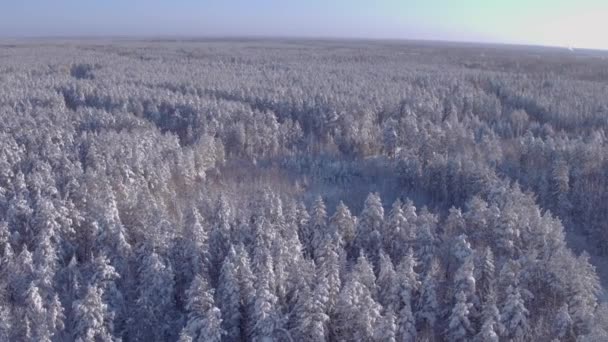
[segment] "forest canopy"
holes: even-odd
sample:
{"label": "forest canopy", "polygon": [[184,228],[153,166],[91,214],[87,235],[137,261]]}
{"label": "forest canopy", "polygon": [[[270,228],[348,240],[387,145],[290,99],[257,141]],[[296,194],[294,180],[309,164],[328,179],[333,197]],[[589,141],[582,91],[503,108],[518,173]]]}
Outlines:
{"label": "forest canopy", "polygon": [[598,273],[608,252],[608,55],[594,51],[572,51],[544,48],[410,42],[235,40],[174,41],[34,40],[0,45],[0,341],[607,341],[608,314]]}

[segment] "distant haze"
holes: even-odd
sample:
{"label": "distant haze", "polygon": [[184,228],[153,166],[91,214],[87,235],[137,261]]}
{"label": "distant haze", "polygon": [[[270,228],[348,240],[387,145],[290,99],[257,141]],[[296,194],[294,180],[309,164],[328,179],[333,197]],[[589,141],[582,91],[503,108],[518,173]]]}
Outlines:
{"label": "distant haze", "polygon": [[604,49],[608,49],[608,0],[435,0],[414,1],[410,0],[223,0],[212,1],[200,0],[88,0],[27,0],[11,1],[5,0],[0,7],[0,36],[7,37],[40,36],[254,36],[419,39],[527,44]]}

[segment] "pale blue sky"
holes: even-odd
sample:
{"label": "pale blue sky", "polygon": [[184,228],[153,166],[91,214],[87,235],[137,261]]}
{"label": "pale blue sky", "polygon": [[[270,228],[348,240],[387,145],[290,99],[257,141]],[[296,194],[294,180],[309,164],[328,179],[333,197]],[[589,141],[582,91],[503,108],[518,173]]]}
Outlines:
{"label": "pale blue sky", "polygon": [[92,35],[153,36],[157,35],[220,36],[288,36],[311,37],[342,37],[473,41],[551,45],[608,49],[608,0],[336,0],[120,0],[0,0],[0,36],[75,36]]}

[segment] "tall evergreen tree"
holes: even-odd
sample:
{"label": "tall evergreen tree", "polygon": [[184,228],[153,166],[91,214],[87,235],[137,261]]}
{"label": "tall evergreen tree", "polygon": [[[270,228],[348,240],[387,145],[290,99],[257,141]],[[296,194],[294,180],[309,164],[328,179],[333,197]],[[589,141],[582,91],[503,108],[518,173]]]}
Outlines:
{"label": "tall evergreen tree", "polygon": [[327,226],[327,212],[325,204],[322,197],[318,196],[312,208],[310,222],[311,227],[310,230],[312,233],[312,247],[313,255],[315,258],[325,239],[325,235],[329,233]]}
{"label": "tall evergreen tree", "polygon": [[445,337],[451,341],[468,341],[473,333],[472,326],[469,317],[472,304],[467,299],[467,295],[462,291],[458,291],[455,296],[455,303],[448,319],[448,324]]}
{"label": "tall evergreen tree", "polygon": [[501,307],[501,322],[505,329],[505,337],[515,341],[525,341],[528,337],[529,328],[528,315],[529,313],[525,306],[518,287],[509,286],[506,291],[507,296]]}
{"label": "tall evergreen tree", "polygon": [[375,297],[377,294],[376,277],[372,266],[363,252],[361,252],[359,256],[352,272],[352,276],[357,278],[360,283],[367,287],[371,295]]}
{"label": "tall evergreen tree", "polygon": [[370,193],[365,201],[364,207],[357,224],[357,228],[356,243],[359,248],[368,255],[374,264],[377,260],[377,256],[382,246],[382,238],[381,233],[384,222],[384,211],[381,200],[378,194],[374,193]]}
{"label": "tall evergreen tree", "polygon": [[559,339],[568,341],[574,339],[573,321],[570,315],[567,304],[563,304],[560,308],[555,317],[553,324],[554,336]]}
{"label": "tall evergreen tree", "polygon": [[242,321],[241,304],[241,289],[239,285],[237,270],[233,260],[236,253],[232,247],[225,259],[220,272],[217,293],[217,302],[222,315],[222,325],[223,329],[226,333],[223,340],[230,341],[240,341],[242,337],[241,332]]}
{"label": "tall evergreen tree", "polygon": [[209,270],[211,279],[215,281],[218,279],[221,265],[231,244],[231,217],[231,208],[225,197],[220,196],[217,203],[212,225],[211,231],[209,235],[209,256],[211,266]]}
{"label": "tall evergreen tree", "polygon": [[500,314],[496,305],[496,301],[495,294],[492,293],[486,297],[484,302],[482,311],[481,316],[481,325],[479,333],[476,335],[476,339],[480,341],[498,341],[500,336],[503,332],[504,328],[501,323],[501,318]]}
{"label": "tall evergreen tree", "polygon": [[374,337],[376,341],[397,342],[397,334],[398,330],[395,313],[389,309],[380,319],[375,332]]}
{"label": "tall evergreen tree", "polygon": [[339,250],[339,245],[335,244],[333,241],[328,239],[324,242],[318,257],[317,276],[327,280],[328,292],[327,305],[326,309],[328,313],[332,312],[337,302],[340,289],[342,284],[341,275],[341,270]]}
{"label": "tall evergreen tree", "polygon": [[415,317],[412,311],[412,304],[411,296],[407,294],[402,293],[401,308],[398,314],[397,325],[398,323],[397,339],[405,342],[416,341],[417,335]]}
{"label": "tall evergreen tree", "polygon": [[108,305],[103,302],[103,290],[95,286],[89,286],[84,297],[73,304],[74,318],[74,340],[82,342],[91,342],[100,341],[107,342],[114,341],[112,316],[108,309]]}
{"label": "tall evergreen tree", "polygon": [[400,300],[399,293],[399,286],[398,277],[391,260],[389,256],[383,252],[380,255],[380,270],[378,275],[377,284],[379,292],[379,303],[386,309],[390,309],[394,310],[398,309]]}
{"label": "tall evergreen tree", "polygon": [[367,286],[361,283],[358,277],[354,277],[347,281],[341,291],[336,310],[335,335],[348,340],[369,340],[373,339],[375,326],[380,318],[380,308],[379,304],[375,302]]}
{"label": "tall evergreen tree", "polygon": [[297,326],[295,327],[293,336],[296,340],[309,341],[319,341],[326,340],[329,332],[328,327],[329,317],[326,312],[326,305],[328,293],[326,288],[328,288],[326,279],[321,278],[321,282],[317,283],[313,292],[306,288],[300,295],[297,307],[296,318]]}
{"label": "tall evergreen tree", "polygon": [[63,308],[56,297],[46,304],[44,300],[41,296],[39,288],[32,282],[28,288],[25,297],[25,301],[23,309],[24,314],[22,319],[19,323],[21,329],[19,335],[21,339],[50,342],[55,335],[63,329],[62,314]]}
{"label": "tall evergreen tree", "polygon": [[175,309],[174,277],[172,269],[165,264],[161,259],[159,255],[154,252],[149,252],[139,251],[144,253],[141,265],[138,270],[138,279],[136,291],[136,301],[137,305],[131,309],[131,313],[129,319],[129,329],[128,334],[129,338],[136,341],[169,339],[173,337],[175,332],[171,329],[173,322],[179,319]]}
{"label": "tall evergreen tree", "polygon": [[249,257],[246,251],[242,245],[238,245],[233,257],[231,253],[229,256],[234,259],[237,270],[237,274],[241,298],[244,316],[243,323],[241,326],[241,336],[245,336],[248,338],[253,334],[255,312],[256,290],[254,286],[256,282],[256,278],[252,271]]}
{"label": "tall evergreen tree", "polygon": [[308,258],[312,258],[313,254],[313,240],[314,232],[312,229],[311,217],[304,203],[300,202],[297,207],[297,216],[298,234],[302,245],[304,250],[304,256]]}
{"label": "tall evergreen tree", "polygon": [[406,227],[407,221],[404,215],[401,202],[398,198],[393,204],[387,220],[383,228],[382,235],[384,240],[383,242],[386,250],[392,259],[400,256],[405,252],[402,248],[412,241],[414,237],[409,235]]}
{"label": "tall evergreen tree", "polygon": [[221,327],[222,323],[221,312],[215,305],[214,300],[214,290],[210,289],[205,279],[198,274],[194,279],[190,287],[187,292],[188,300],[186,307],[188,311],[188,320],[180,335],[180,339],[186,339],[191,338],[192,341],[199,342],[207,341],[214,342],[220,342],[225,332]]}
{"label": "tall evergreen tree", "polygon": [[421,284],[420,283],[419,276],[415,270],[418,264],[418,262],[415,257],[412,249],[411,248],[404,257],[397,267],[397,276],[399,280],[401,296],[405,302],[406,295],[410,300],[415,296],[419,289]]}
{"label": "tall evergreen tree", "polygon": [[482,301],[486,301],[487,297],[495,295],[495,288],[496,284],[495,273],[496,273],[495,268],[494,255],[492,251],[488,246],[483,252],[483,253],[480,257],[480,266],[475,269],[478,270],[476,278],[476,285],[480,296]]}
{"label": "tall evergreen tree", "polygon": [[353,244],[355,239],[356,229],[356,221],[347,206],[340,200],[335,212],[330,219],[329,222],[330,231],[337,232],[340,238],[340,242],[343,248],[348,252],[352,252]]}
{"label": "tall evergreen tree", "polygon": [[437,319],[440,313],[440,308],[437,291],[438,289],[437,279],[438,269],[437,261],[434,261],[425,276],[420,288],[420,294],[416,314],[418,325],[423,334],[430,335],[432,336],[437,323]]}

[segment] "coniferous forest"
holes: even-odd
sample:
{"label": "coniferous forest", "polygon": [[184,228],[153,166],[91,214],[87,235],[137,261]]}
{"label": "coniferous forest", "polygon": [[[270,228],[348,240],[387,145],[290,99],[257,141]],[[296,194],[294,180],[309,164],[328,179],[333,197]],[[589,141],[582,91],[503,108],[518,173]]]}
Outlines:
{"label": "coniferous forest", "polygon": [[608,53],[582,50],[425,42],[314,40],[21,40],[0,44],[0,341],[183,341],[608,341],[608,307],[603,303],[608,249]]}

